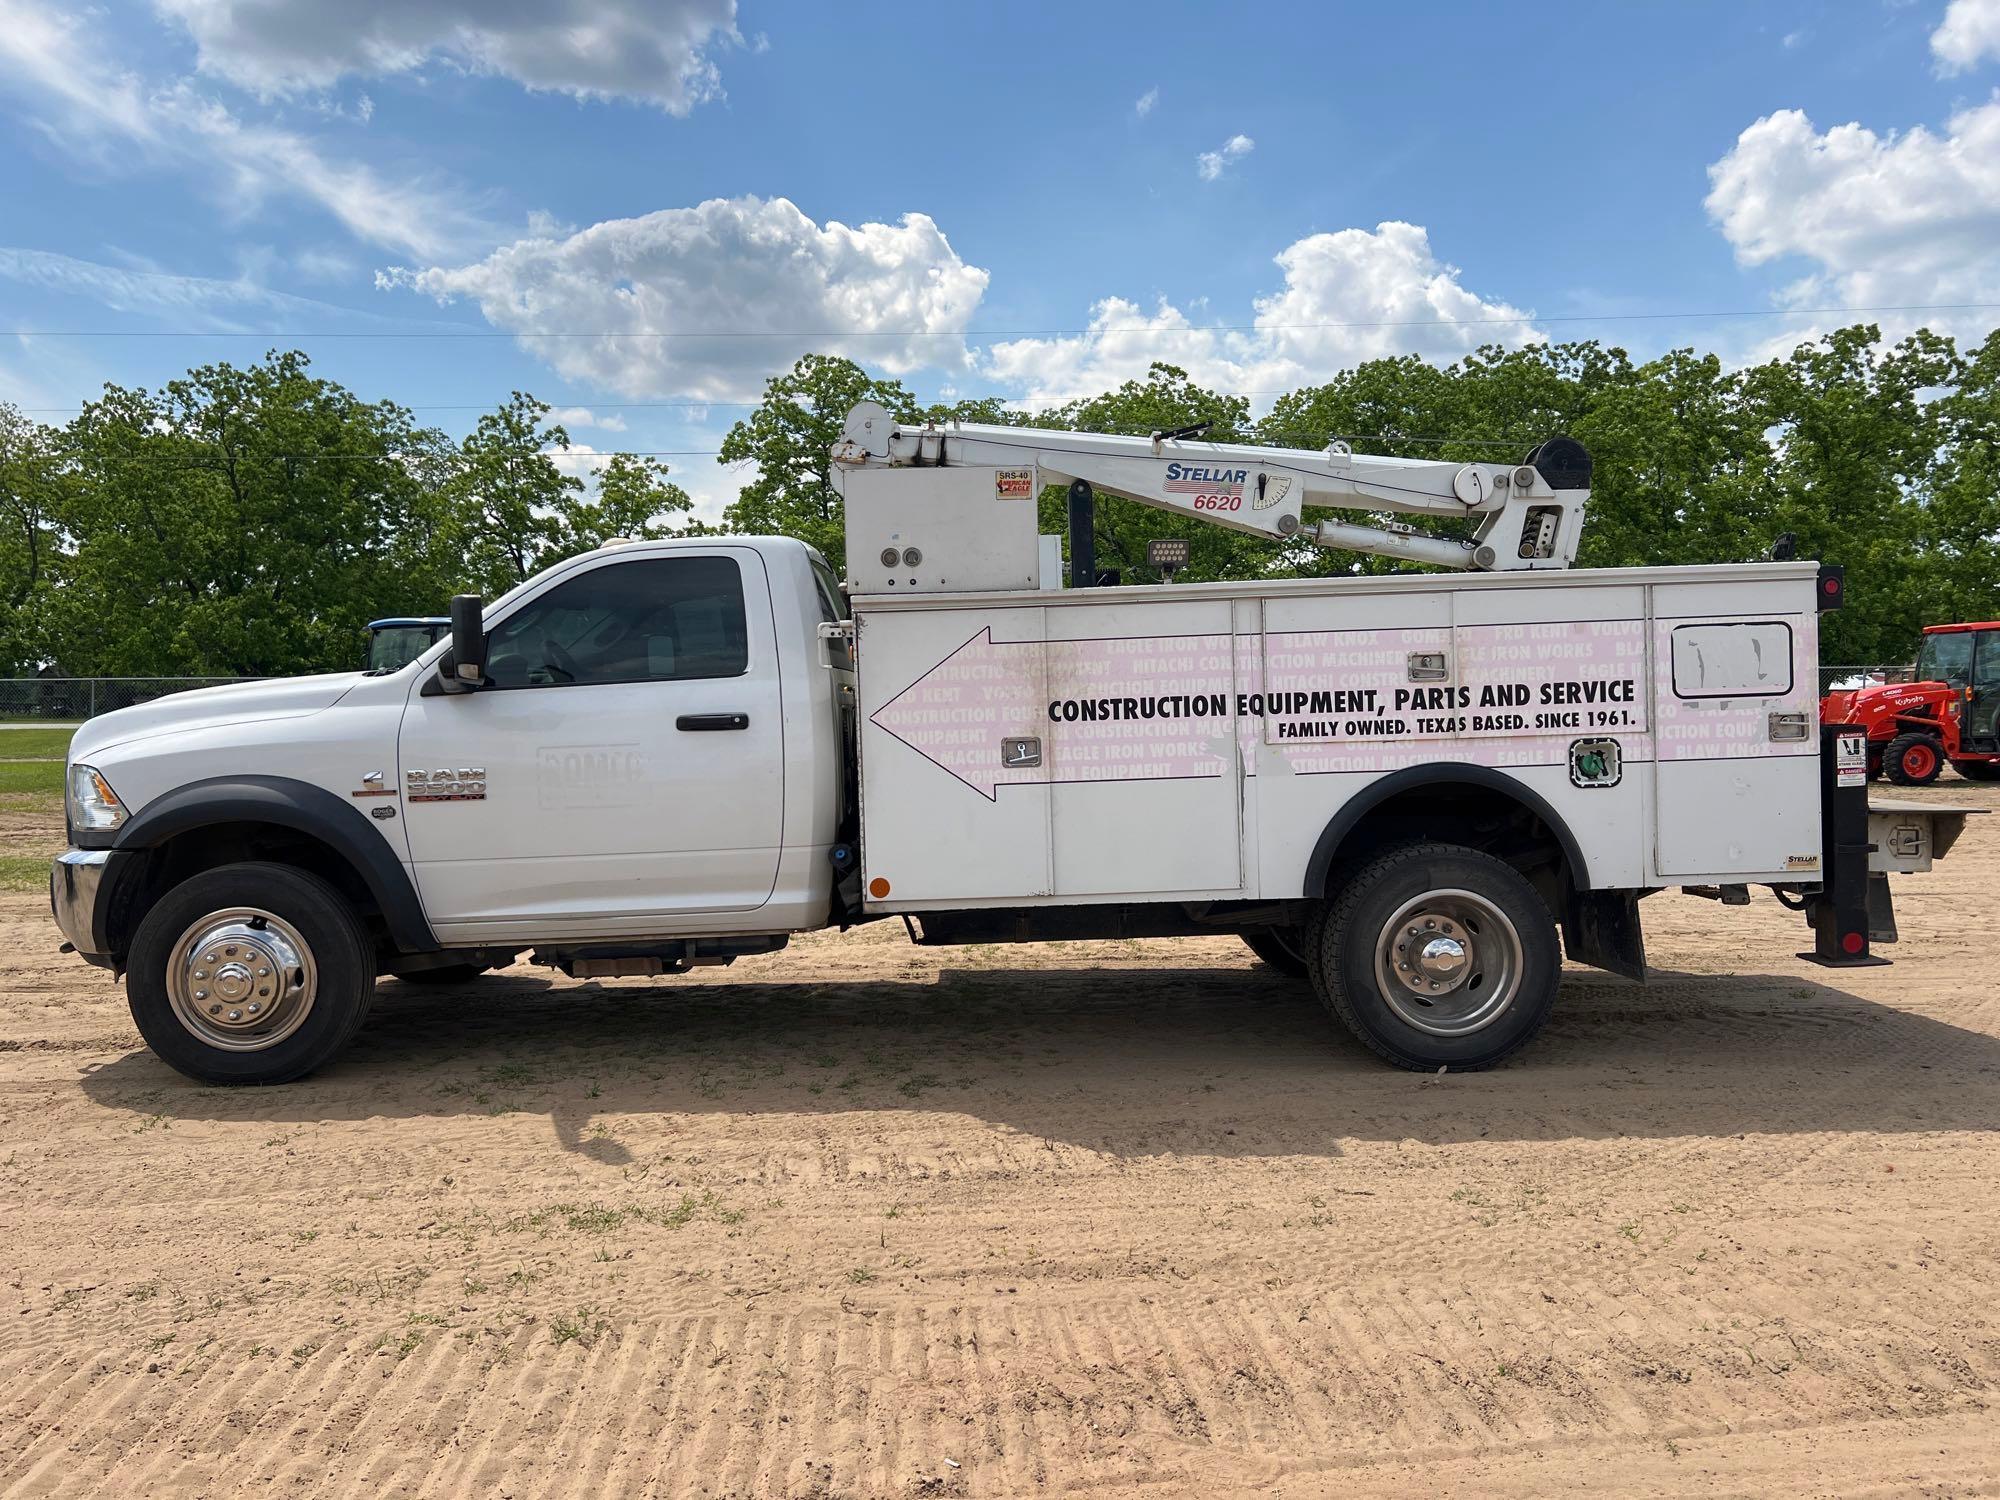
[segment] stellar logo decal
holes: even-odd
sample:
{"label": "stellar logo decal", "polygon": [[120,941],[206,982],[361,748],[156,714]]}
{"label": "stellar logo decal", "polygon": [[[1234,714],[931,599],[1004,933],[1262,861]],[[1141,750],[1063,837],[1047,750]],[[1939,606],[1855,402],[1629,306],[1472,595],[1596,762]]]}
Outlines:
{"label": "stellar logo decal", "polygon": [[1240,496],[1248,477],[1248,470],[1235,468],[1188,465],[1171,461],[1167,466],[1164,490],[1169,493],[1219,494]]}
{"label": "stellar logo decal", "polygon": [[412,770],[406,773],[405,783],[408,802],[426,802],[486,800],[486,771],[482,768],[440,769],[431,770]]}

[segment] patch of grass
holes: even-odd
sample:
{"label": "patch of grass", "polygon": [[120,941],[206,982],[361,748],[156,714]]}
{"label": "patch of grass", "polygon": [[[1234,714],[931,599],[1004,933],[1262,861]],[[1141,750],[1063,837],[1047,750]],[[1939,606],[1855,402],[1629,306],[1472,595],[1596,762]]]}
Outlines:
{"label": "patch of grass", "polygon": [[68,748],[75,729],[68,727],[26,727],[9,730],[0,737],[0,756],[10,760],[48,759],[60,761],[66,759]]}
{"label": "patch of grass", "polygon": [[58,760],[19,762],[0,761],[0,793],[26,793],[60,799],[63,785],[64,765]]}
{"label": "patch of grass", "polygon": [[51,860],[48,856],[0,856],[0,890],[12,892],[34,892],[47,890],[49,884]]}
{"label": "patch of grass", "polygon": [[593,1306],[580,1306],[573,1314],[557,1315],[551,1319],[550,1328],[552,1338],[558,1346],[574,1341],[585,1347],[591,1347],[609,1327],[608,1321]]}
{"label": "patch of grass", "polygon": [[856,1267],[850,1269],[846,1274],[847,1279],[851,1284],[863,1285],[871,1283],[876,1279],[876,1273],[871,1269],[864,1267]]}

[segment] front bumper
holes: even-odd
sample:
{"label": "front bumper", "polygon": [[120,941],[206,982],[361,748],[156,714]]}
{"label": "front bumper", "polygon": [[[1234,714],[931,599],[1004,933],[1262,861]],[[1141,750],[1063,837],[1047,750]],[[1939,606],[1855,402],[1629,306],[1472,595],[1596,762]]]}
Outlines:
{"label": "front bumper", "polygon": [[70,849],[55,858],[51,872],[51,906],[56,924],[75,951],[88,962],[106,968],[114,967],[115,959],[108,933],[108,901],[113,861],[125,858],[116,850]]}

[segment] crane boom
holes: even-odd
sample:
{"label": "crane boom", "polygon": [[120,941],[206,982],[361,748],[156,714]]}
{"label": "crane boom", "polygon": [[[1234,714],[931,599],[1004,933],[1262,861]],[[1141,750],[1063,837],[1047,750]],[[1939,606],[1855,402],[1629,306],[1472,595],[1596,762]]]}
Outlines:
{"label": "crane boom", "polygon": [[[1582,446],[1567,438],[1551,438],[1519,465],[1438,462],[1356,454],[1336,442],[1321,451],[1202,441],[1185,432],[1162,432],[1146,437],[979,424],[911,424],[897,422],[879,403],[862,402],[850,412],[832,458],[841,467],[1031,467],[1047,480],[1082,481],[1094,490],[1274,540],[1307,539],[1321,546],[1390,556],[1448,567],[1486,571],[1564,568],[1573,563],[1588,497],[1590,461]],[[1304,521],[1300,512],[1305,507],[1457,518],[1477,523],[1472,538],[1433,536],[1392,522]]]}

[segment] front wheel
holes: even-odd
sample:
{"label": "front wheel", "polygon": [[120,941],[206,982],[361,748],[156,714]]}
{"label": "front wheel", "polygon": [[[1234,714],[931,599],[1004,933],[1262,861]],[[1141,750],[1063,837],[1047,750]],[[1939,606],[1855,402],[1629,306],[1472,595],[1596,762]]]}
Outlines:
{"label": "front wheel", "polygon": [[127,996],[134,1022],[151,1049],[177,1071],[206,1083],[262,1084],[296,1080],[340,1052],[364,1019],[374,990],[374,964],[366,934],[345,899],[322,879],[290,866],[245,862],[199,872],[165,894],[138,925],[128,957]]}
{"label": "front wheel", "polygon": [[1337,895],[1316,927],[1315,985],[1328,1008],[1367,1046],[1399,1067],[1417,1070],[1486,1068],[1526,1044],[1544,1024],[1553,1006],[1560,975],[1560,951],[1552,915],[1531,883],[1515,869],[1490,855],[1462,846],[1424,842],[1386,851],[1356,873]]}
{"label": "front wheel", "polygon": [[1918,731],[1897,736],[1889,743],[1884,755],[1884,770],[1889,780],[1900,785],[1923,786],[1937,781],[1945,762],[1940,743],[1932,736]]}

